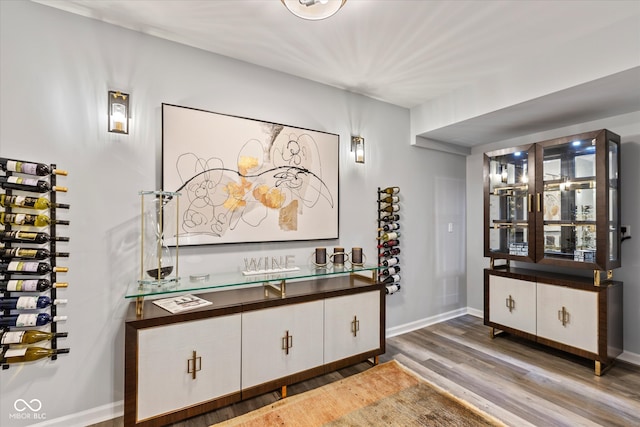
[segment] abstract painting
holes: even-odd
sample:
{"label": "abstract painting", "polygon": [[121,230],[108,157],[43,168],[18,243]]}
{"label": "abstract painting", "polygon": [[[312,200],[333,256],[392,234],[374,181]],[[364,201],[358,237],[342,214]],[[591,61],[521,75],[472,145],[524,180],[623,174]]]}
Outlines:
{"label": "abstract painting", "polygon": [[178,230],[172,237],[166,236],[168,246],[175,245],[175,234],[179,237],[179,246],[189,245],[331,239],[338,239],[339,161],[339,135],[168,104],[162,104],[162,186],[164,191],[179,192]]}

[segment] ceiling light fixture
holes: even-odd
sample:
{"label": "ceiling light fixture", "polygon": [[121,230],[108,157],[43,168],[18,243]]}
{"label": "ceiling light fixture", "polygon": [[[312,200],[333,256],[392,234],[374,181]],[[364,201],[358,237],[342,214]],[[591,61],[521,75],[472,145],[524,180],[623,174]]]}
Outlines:
{"label": "ceiling light fixture", "polygon": [[329,17],[337,13],[347,0],[281,0],[285,7],[293,14],[301,18],[309,20],[321,20]]}

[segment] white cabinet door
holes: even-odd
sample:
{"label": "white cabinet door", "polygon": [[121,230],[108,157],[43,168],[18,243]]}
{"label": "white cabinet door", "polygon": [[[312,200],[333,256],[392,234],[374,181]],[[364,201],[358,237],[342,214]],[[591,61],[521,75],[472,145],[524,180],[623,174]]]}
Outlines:
{"label": "white cabinet door", "polygon": [[[187,407],[236,392],[240,391],[241,314],[230,315],[138,330],[138,369],[137,394],[138,398],[137,421]],[[196,379],[187,371],[193,367],[188,360],[192,358],[194,350],[198,358],[196,364]]]}
{"label": "white cabinet door", "polygon": [[598,328],[598,305],[597,298],[599,293],[576,289],[538,283],[537,296],[538,300],[537,321],[537,332],[538,336],[592,352],[597,353]]}
{"label": "white cabinet door", "polygon": [[532,334],[536,334],[536,283],[517,279],[508,278],[500,276],[489,275],[489,321]]}
{"label": "white cabinet door", "polygon": [[312,302],[288,305],[253,311],[243,312],[242,317],[242,389],[247,388],[301,371],[323,365],[323,300]]}
{"label": "white cabinet door", "polygon": [[379,348],[380,344],[380,291],[373,291],[364,293],[333,298],[325,300],[324,316],[325,322],[324,353],[324,363],[328,363]]}

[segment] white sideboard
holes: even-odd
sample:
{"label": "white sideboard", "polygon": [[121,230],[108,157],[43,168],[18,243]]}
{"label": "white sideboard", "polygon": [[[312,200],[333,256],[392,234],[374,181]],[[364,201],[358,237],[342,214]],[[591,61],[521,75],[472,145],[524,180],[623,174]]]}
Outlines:
{"label": "white sideboard", "polygon": [[377,356],[384,353],[385,296],[384,287],[360,276],[346,275],[317,278],[288,284],[284,296],[274,295],[261,286],[212,292],[197,295],[212,302],[210,306],[173,315],[145,300],[142,315],[136,314],[135,302],[131,304],[125,327],[125,426],[162,426],[216,409],[244,399],[278,389],[286,396],[286,386],[319,375],[367,360],[377,363]]}

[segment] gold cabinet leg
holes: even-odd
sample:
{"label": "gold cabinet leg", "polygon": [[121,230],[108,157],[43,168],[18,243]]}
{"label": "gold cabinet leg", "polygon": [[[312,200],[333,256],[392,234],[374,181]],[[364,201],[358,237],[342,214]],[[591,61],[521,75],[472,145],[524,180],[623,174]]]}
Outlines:
{"label": "gold cabinet leg", "polygon": [[138,317],[142,317],[143,313],[144,299],[144,297],[137,297],[136,300],[136,316]]}
{"label": "gold cabinet leg", "polygon": [[281,387],[281,396],[283,399],[287,397],[287,386],[285,385]]}
{"label": "gold cabinet leg", "polygon": [[491,327],[489,332],[489,336],[492,340],[493,339],[498,335],[502,333],[504,333],[504,331],[494,328],[496,327]]}
{"label": "gold cabinet leg", "polygon": [[615,362],[615,360],[611,360],[610,362],[606,364],[602,362],[599,361],[595,361],[595,367],[594,371],[596,376],[601,376],[605,374],[612,367]]}

